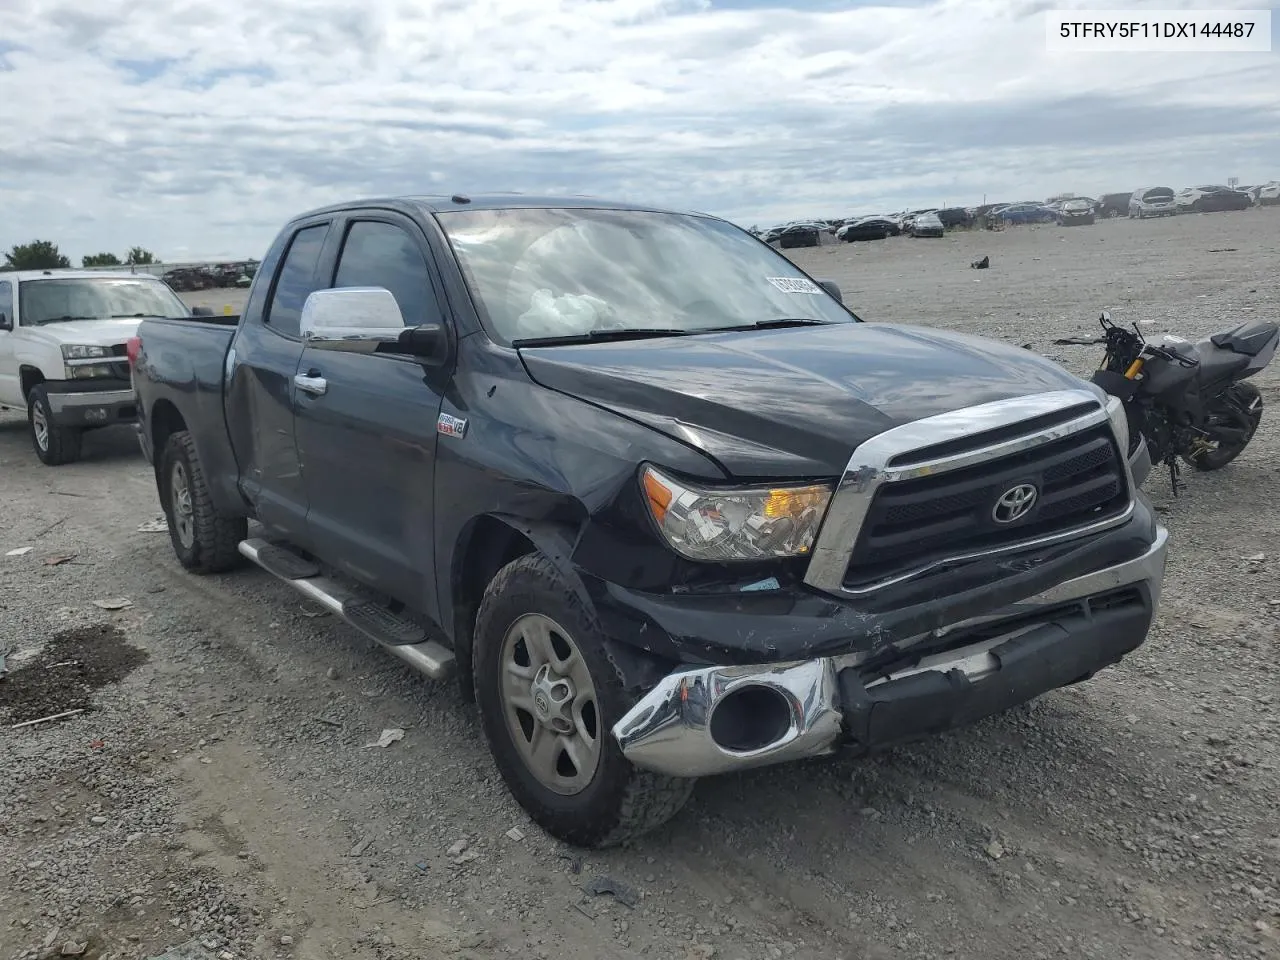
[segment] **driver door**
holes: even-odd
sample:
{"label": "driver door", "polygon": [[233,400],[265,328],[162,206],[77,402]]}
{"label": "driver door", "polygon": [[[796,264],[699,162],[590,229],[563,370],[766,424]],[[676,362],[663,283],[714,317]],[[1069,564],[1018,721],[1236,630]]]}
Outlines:
{"label": "driver door", "polygon": [[[297,370],[314,392],[295,390],[295,430],[308,509],[308,536],[316,554],[351,575],[418,610],[433,614],[436,594],[434,571],[434,481],[438,418],[448,373],[427,368],[410,356],[382,353],[356,353],[305,347]],[[430,322],[448,323],[441,305],[440,286],[425,238],[412,220],[382,211],[354,214],[345,224],[332,287],[382,286],[394,294],[407,327]]]}

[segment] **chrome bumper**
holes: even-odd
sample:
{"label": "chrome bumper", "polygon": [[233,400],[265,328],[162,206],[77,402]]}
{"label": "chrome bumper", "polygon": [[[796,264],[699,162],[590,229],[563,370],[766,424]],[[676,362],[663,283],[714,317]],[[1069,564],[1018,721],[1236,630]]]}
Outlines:
{"label": "chrome bumper", "polygon": [[[626,757],[638,766],[672,776],[699,777],[830,753],[844,736],[838,681],[839,671],[855,664],[855,655],[765,665],[721,666],[684,670],[668,675],[613,727],[612,732]],[[1034,610],[1106,592],[1129,584],[1146,583],[1150,592],[1153,617],[1159,605],[1167,552],[1167,530],[1158,526],[1156,538],[1145,555],[1065,582],[992,614],[966,620],[899,644],[903,649],[928,637],[1024,615]],[[751,687],[763,688],[786,703],[790,720],[772,741],[762,748],[742,752],[721,746],[711,734],[717,707],[732,693]],[[923,672],[961,671],[975,679],[990,671],[990,647],[1006,638],[999,637],[937,656],[922,664]],[[1010,631],[1009,637],[1027,629],[1022,625]]]}

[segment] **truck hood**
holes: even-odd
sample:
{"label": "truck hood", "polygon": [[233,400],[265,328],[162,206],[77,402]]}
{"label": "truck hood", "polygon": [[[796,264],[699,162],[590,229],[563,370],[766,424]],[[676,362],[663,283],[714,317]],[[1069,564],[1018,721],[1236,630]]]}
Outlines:
{"label": "truck hood", "polygon": [[64,321],[37,326],[19,328],[34,337],[58,344],[79,344],[99,346],[108,346],[124,342],[136,333],[142,318],[119,318],[113,319]]}
{"label": "truck hood", "polygon": [[521,348],[521,356],[531,377],[538,383],[644,423],[707,453],[732,477],[750,479],[840,476],[855,446],[894,426],[958,408],[1051,390],[1093,388],[1058,365],[1025,349],[955,332],[886,323],[853,323],[604,343]]}

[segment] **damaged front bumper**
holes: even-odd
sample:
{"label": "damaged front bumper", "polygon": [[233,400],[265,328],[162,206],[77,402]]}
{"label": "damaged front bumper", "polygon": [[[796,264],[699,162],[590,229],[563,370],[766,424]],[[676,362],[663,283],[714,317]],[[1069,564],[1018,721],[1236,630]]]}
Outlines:
{"label": "damaged front bumper", "polygon": [[1166,558],[1168,531],[1156,525],[1154,539],[1141,555],[1068,580],[990,614],[966,619],[895,644],[895,662],[882,669],[872,668],[861,655],[847,654],[756,665],[741,664],[682,669],[663,678],[612,729],[625,757],[641,767],[677,777],[699,777],[830,753],[843,744],[864,751],[936,733],[987,716],[1089,676],[1118,661],[1142,644],[1158,606]]}

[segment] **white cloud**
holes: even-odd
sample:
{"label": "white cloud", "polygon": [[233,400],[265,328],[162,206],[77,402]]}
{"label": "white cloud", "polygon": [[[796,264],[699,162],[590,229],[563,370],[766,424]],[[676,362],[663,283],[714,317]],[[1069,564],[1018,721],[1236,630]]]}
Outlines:
{"label": "white cloud", "polygon": [[948,0],[921,5],[858,6],[827,0],[771,8],[758,0],[392,0],[261,0],[255,5],[196,0],[5,0],[0,16],[0,249],[37,237],[52,238],[73,256],[140,243],[162,254],[186,248],[206,254],[259,255],[283,219],[306,208],[355,195],[495,190],[588,193],[708,210],[749,223],[803,215],[837,215],[917,204],[1125,189],[1154,180],[1176,185],[1237,175],[1248,181],[1278,176],[1280,62],[1274,54],[1068,55],[1046,53],[1042,3]]}

